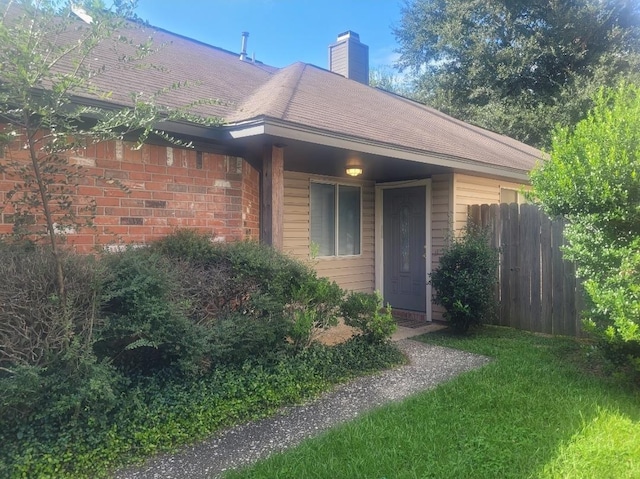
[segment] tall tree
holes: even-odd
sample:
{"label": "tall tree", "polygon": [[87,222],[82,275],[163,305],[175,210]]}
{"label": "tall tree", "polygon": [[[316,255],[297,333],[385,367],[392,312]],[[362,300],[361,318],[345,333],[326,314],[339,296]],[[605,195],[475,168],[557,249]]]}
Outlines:
{"label": "tall tree", "polygon": [[399,65],[412,71],[416,79],[415,87],[421,100],[456,117],[513,137],[536,146],[546,146],[554,124],[574,125],[589,109],[594,92],[602,86],[615,85],[621,77],[638,76],[640,61],[640,4],[633,0],[408,0],[402,11],[402,18],[395,32],[399,45]]}

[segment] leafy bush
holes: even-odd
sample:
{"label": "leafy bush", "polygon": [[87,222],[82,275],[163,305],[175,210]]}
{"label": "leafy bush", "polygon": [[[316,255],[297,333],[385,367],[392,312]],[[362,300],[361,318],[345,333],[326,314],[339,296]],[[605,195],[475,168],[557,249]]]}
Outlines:
{"label": "leafy bush", "polygon": [[207,330],[200,325],[192,323],[185,315],[180,303],[171,301],[171,292],[181,280],[164,257],[145,248],[130,249],[123,252],[104,255],[102,261],[103,271],[101,299],[102,304],[101,311],[106,320],[95,349],[102,355],[110,358],[114,364],[124,369],[146,373],[162,367],[174,366],[184,372],[197,372],[208,363],[203,361],[207,348]]}
{"label": "leafy bush", "polygon": [[192,229],[178,229],[172,234],[166,236],[150,245],[151,250],[159,253],[170,258],[200,263],[209,263],[216,260],[219,256],[210,236]]}
{"label": "leafy bush", "polygon": [[[208,236],[189,230],[178,230],[177,232],[154,243],[151,247],[152,251],[157,252],[173,260],[184,261],[207,268],[214,267],[229,275],[224,285],[226,290],[221,291],[228,300],[232,309],[243,309],[247,300],[254,294],[264,294],[273,299],[273,307],[277,309],[291,300],[304,284],[317,279],[315,272],[308,266],[283,254],[268,246],[249,241],[229,243],[213,243]],[[269,309],[267,303],[262,302],[263,306]]]}
{"label": "leafy bush", "polygon": [[47,439],[55,438],[71,423],[85,424],[89,422],[97,422],[106,423],[109,414],[118,404],[119,397],[126,383],[123,377],[105,361],[97,361],[93,354],[76,349],[74,344],[65,354],[51,362],[47,367],[27,366],[18,366],[11,374],[0,377],[0,431],[0,442],[19,440],[24,439],[27,443],[34,438]]}
{"label": "leafy bush", "polygon": [[258,318],[239,313],[230,313],[213,322],[210,329],[210,338],[209,357],[213,365],[231,365],[241,363],[256,357],[262,357],[266,359],[276,359],[286,352],[290,345],[286,340],[290,325],[283,317],[266,317]]}
{"label": "leafy bush", "polygon": [[301,283],[298,290],[294,292],[294,296],[286,307],[286,312],[291,322],[289,337],[292,341],[294,346],[299,349],[308,347],[316,338],[317,333],[330,327],[337,325],[340,307],[344,293],[336,283],[324,278],[316,278],[314,274],[310,279]]}
{"label": "leafy bush", "polygon": [[[105,423],[109,414],[115,407],[125,384],[123,377],[106,362],[97,360],[93,352],[95,335],[102,325],[97,316],[97,299],[96,260],[90,256],[80,256],[67,252],[60,252],[65,278],[65,299],[60,299],[56,285],[56,265],[49,250],[32,245],[7,244],[4,240],[0,245],[0,363],[0,442],[3,446],[0,456],[0,477],[10,477],[15,474],[5,469],[19,451],[34,460],[32,445],[57,441],[62,445],[58,451],[62,455],[66,447],[73,443],[75,437],[61,433],[71,424]],[[55,470],[50,470],[45,474],[24,474],[29,477],[55,475]]]}
{"label": "leafy bush", "polygon": [[315,288],[314,284],[318,279],[316,273],[308,265],[287,256],[270,247],[251,242],[238,242],[218,245],[225,256],[225,260],[229,262],[234,274],[233,281],[240,285],[242,291],[254,291],[272,300],[273,311],[267,307],[268,302],[262,302],[265,307],[264,313],[281,312],[281,307],[296,299],[300,292]]}
{"label": "leafy bush", "polygon": [[332,383],[340,382],[404,363],[406,359],[394,343],[390,341],[373,341],[364,335],[355,335],[347,341],[331,347],[315,344],[300,353],[296,358],[304,364],[311,363],[319,375]]}
{"label": "leafy bush", "polygon": [[531,175],[535,195],[548,215],[565,215],[569,221],[564,233],[569,244],[563,249],[565,257],[576,262],[578,276],[584,279],[584,286],[588,296],[588,310],[584,315],[587,328],[609,345],[612,353],[626,352],[629,360],[640,372],[640,208],[640,87],[623,84],[616,89],[601,90],[595,99],[595,106],[588,116],[572,129],[564,128],[556,130],[553,139],[550,160],[539,166]]}
{"label": "leafy bush", "polygon": [[494,296],[494,287],[497,281],[498,251],[490,245],[488,232],[470,222],[459,238],[453,238],[443,251],[438,267],[431,274],[431,283],[435,291],[433,301],[446,309],[444,316],[454,330],[460,333],[465,332],[473,325],[479,325],[492,319],[495,312],[496,302]]}
{"label": "leafy bush", "polygon": [[212,353],[214,362],[242,362],[253,355],[276,354],[285,350],[292,345],[297,349],[307,347],[313,340],[317,331],[336,324],[343,293],[335,283],[318,277],[311,268],[267,246],[251,242],[229,243],[212,243],[207,236],[187,230],[181,230],[153,244],[152,249],[166,255],[172,262],[174,269],[181,271],[181,289],[178,293],[185,305],[192,321],[212,329]]}
{"label": "leafy bush", "polygon": [[377,292],[372,294],[356,292],[351,292],[344,301],[341,307],[341,311],[346,325],[353,327],[359,330],[362,336],[371,342],[380,342],[388,340],[396,329],[396,324],[391,314],[391,309],[389,305],[383,307],[382,297]]}

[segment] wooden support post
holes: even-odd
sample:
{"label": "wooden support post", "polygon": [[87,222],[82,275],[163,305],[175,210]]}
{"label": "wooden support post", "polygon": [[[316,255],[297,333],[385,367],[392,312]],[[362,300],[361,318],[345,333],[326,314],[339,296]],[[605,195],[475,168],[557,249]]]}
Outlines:
{"label": "wooden support post", "polygon": [[284,147],[282,146],[269,144],[264,146],[262,166],[261,225],[261,241],[276,248],[281,250],[283,246],[284,196]]}

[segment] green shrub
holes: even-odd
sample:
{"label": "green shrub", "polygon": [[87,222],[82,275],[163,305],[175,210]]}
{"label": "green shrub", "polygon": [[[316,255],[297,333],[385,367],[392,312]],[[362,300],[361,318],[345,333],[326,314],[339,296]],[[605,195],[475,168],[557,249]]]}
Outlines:
{"label": "green shrub", "polygon": [[57,293],[55,260],[49,250],[32,244],[18,244],[1,241],[0,247],[0,371],[0,430],[13,430],[25,437],[30,434],[50,433],[73,419],[100,417],[114,405],[122,378],[106,363],[97,361],[93,353],[93,341],[102,324],[97,315],[97,299],[96,260],[90,256],[82,256],[64,251],[60,252],[65,276],[66,298],[60,298]]}
{"label": "green shrub", "polygon": [[342,382],[351,378],[364,375],[405,363],[406,359],[395,343],[390,341],[372,341],[364,335],[357,335],[344,342],[331,347],[315,344],[300,353],[296,358],[304,364],[313,364],[314,370],[322,377],[332,383]]}
{"label": "green shrub", "polygon": [[372,294],[356,292],[352,292],[346,298],[341,306],[341,312],[346,325],[353,327],[359,330],[360,334],[370,342],[380,342],[388,340],[396,329],[396,324],[391,314],[391,309],[389,305],[383,307],[382,297],[377,292]]}
{"label": "green shrub", "polygon": [[210,325],[209,356],[213,365],[229,365],[238,364],[253,358],[261,357],[267,359],[273,359],[278,357],[287,350],[290,346],[286,339],[290,328],[289,323],[281,316],[256,318],[250,315],[237,313],[228,313]]}
{"label": "green shrub", "polygon": [[208,365],[205,358],[208,336],[206,328],[192,322],[186,317],[180,302],[171,301],[173,291],[181,280],[166,258],[146,248],[130,248],[123,252],[104,255],[102,261],[103,273],[101,299],[101,310],[106,320],[96,347],[101,356],[107,356],[116,365],[125,370],[147,373],[155,369],[172,366],[186,372],[193,373]]}
{"label": "green shrub", "polygon": [[201,265],[208,269],[214,267],[229,275],[225,282],[226,291],[222,291],[232,305],[241,309],[244,303],[253,293],[268,294],[279,305],[287,304],[304,283],[317,277],[310,267],[281,253],[271,247],[250,241],[227,243],[213,243],[208,236],[191,230],[183,229],[158,241],[151,245],[151,250],[171,259]]}
{"label": "green shrub", "polygon": [[178,229],[174,233],[154,242],[150,246],[151,250],[171,258],[193,262],[208,263],[217,259],[218,257],[217,251],[209,236],[196,230],[186,229]]}
{"label": "green shrub", "polygon": [[313,273],[307,280],[301,283],[299,289],[295,291],[292,299],[286,306],[286,312],[291,324],[288,335],[296,349],[309,347],[316,337],[317,333],[337,324],[340,311],[340,307],[344,293],[336,283],[325,278],[316,278]]}
{"label": "green shrub", "polygon": [[227,244],[220,244],[219,248],[224,253],[232,268],[236,284],[241,285],[243,291],[254,291],[267,296],[273,300],[274,312],[281,312],[280,308],[296,298],[298,293],[308,287],[314,287],[307,284],[317,281],[317,275],[309,266],[286,255],[268,246],[250,242],[238,242]]}
{"label": "green shrub", "polygon": [[151,249],[167,256],[182,278],[176,300],[184,304],[190,320],[211,329],[212,361],[217,362],[241,362],[255,355],[274,354],[288,350],[292,344],[295,349],[307,347],[313,340],[317,331],[336,324],[343,292],[335,283],[319,277],[310,267],[271,248],[254,242],[225,243],[212,243],[208,237],[188,230],[181,230],[153,244]]}
{"label": "green shrub", "polygon": [[443,251],[438,266],[431,274],[431,283],[435,291],[433,301],[445,308],[444,316],[454,330],[458,332],[465,332],[473,325],[479,325],[492,319],[496,311],[496,301],[494,295],[494,289],[497,279],[498,257],[498,251],[490,245],[488,232],[470,222],[460,237],[452,239],[449,244]]}
{"label": "green shrub", "polygon": [[595,106],[588,116],[573,128],[560,128],[555,131],[549,161],[542,164],[531,174],[534,195],[550,216],[563,215],[569,220],[565,229],[566,245],[562,253],[567,259],[575,261],[578,276],[583,279],[587,297],[587,310],[584,314],[586,328],[608,345],[613,356],[627,355],[628,363],[640,371],[640,207],[640,86],[622,84],[618,88],[601,90],[595,98]]}
{"label": "green shrub", "polygon": [[[68,292],[90,290],[91,303],[76,300],[70,304],[94,318],[91,334],[79,328],[64,348],[50,349],[45,363],[33,365],[12,363],[12,371],[0,375],[0,477],[96,477],[126,460],[144,457],[194,440],[226,426],[265,415],[281,405],[299,401],[328,388],[330,384],[402,362],[402,355],[390,342],[376,343],[362,336],[332,349],[312,342],[313,331],[334,323],[344,294],[335,283],[319,278],[310,268],[268,248],[254,244],[220,245],[183,231],[177,238],[169,237],[164,245],[103,255],[98,266],[93,258],[70,255],[69,262],[84,265],[70,280]],[[55,293],[45,260],[36,254],[20,268],[7,259],[6,286],[21,269],[28,276],[13,290],[16,295],[31,281],[35,289],[29,306],[35,311],[57,311]],[[36,325],[42,318],[34,313],[31,318]],[[69,323],[82,325],[83,315]],[[16,305],[20,296],[7,296]]]}
{"label": "green shrub", "polygon": [[109,411],[117,405],[117,400],[125,380],[106,362],[98,362],[94,356],[73,346],[65,354],[51,362],[46,368],[34,366],[19,366],[9,375],[3,375],[0,379],[0,422],[6,430],[18,430],[20,435],[54,434],[62,428],[70,421],[84,421],[91,417],[93,421],[105,420]]}

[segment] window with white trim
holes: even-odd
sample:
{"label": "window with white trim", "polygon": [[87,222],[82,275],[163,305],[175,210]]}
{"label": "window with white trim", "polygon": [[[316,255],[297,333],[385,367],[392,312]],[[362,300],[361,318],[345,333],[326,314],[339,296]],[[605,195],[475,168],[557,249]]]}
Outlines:
{"label": "window with white trim", "polygon": [[318,256],[338,256],[359,255],[361,251],[361,188],[357,186],[311,182],[310,187],[310,237],[312,248],[316,249]]}
{"label": "window with white trim", "polygon": [[520,191],[515,189],[505,188],[501,188],[500,193],[500,203],[506,203],[511,204],[509,203],[525,204],[528,202],[524,194]]}

